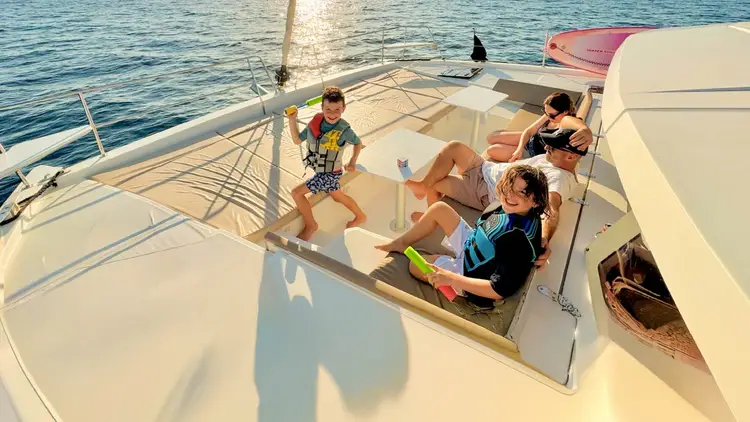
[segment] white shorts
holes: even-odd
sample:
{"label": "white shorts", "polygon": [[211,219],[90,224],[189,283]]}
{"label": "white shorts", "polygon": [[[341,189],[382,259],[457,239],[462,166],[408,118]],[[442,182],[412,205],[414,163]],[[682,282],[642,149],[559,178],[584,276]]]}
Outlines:
{"label": "white shorts", "polygon": [[[450,256],[442,255],[436,258],[434,264],[438,267],[458,274],[463,275],[464,261],[464,245],[466,241],[473,232],[474,231],[465,220],[461,219],[455,230],[448,237],[448,241],[450,248],[455,252],[456,258],[451,258]],[[463,295],[463,292],[457,290],[458,295]]]}

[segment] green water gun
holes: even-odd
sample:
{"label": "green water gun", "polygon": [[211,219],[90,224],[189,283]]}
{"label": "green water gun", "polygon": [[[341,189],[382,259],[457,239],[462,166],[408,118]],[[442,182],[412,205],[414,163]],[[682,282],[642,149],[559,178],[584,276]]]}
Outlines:
{"label": "green water gun", "polygon": [[297,113],[298,109],[309,107],[322,102],[322,95],[309,99],[302,105],[293,105],[285,109],[285,113],[287,116],[292,115]]}
{"label": "green water gun", "polygon": [[[409,245],[404,252],[404,253],[417,268],[425,274],[429,274],[435,272],[427,264],[426,260],[415,250]],[[457,293],[453,287],[449,285],[442,285],[436,288],[443,293],[449,301],[453,301],[457,297]]]}
{"label": "green water gun", "polygon": [[409,245],[404,252],[404,253],[417,268],[425,274],[428,274],[434,272],[427,264],[425,259],[415,250]]}

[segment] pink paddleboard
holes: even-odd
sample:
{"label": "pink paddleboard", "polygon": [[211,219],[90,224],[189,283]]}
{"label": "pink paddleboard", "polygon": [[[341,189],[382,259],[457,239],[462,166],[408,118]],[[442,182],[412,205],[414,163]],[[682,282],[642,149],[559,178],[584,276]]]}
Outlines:
{"label": "pink paddleboard", "polygon": [[549,39],[547,45],[547,54],[556,61],[566,65],[599,74],[606,74],[609,66],[616,50],[628,36],[644,31],[653,29],[656,27],[616,27],[614,28],[597,28],[564,32],[556,34]]}

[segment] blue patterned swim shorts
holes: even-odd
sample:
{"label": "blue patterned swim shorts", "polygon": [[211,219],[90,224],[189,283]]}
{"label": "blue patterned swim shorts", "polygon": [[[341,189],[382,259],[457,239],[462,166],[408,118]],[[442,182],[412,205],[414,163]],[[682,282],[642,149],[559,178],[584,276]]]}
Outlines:
{"label": "blue patterned swim shorts", "polygon": [[340,180],[344,172],[340,171],[317,173],[305,183],[307,187],[313,194],[320,192],[329,193],[341,189]]}

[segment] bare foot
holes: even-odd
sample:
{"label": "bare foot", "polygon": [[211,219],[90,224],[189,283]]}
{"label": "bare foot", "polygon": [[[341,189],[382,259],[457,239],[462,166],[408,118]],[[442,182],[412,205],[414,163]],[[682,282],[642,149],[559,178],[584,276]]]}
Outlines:
{"label": "bare foot", "polygon": [[407,180],[404,185],[409,188],[413,193],[417,199],[421,200],[425,198],[426,194],[426,188],[422,182],[418,182],[413,180]]}
{"label": "bare foot", "polygon": [[394,252],[403,253],[407,247],[397,242],[393,241],[391,242],[386,244],[376,245],[375,248],[386,252]]}
{"label": "bare foot", "polygon": [[410,216],[411,220],[413,223],[417,223],[425,213],[423,212],[412,212]]}
{"label": "bare foot", "polygon": [[346,228],[350,228],[359,226],[366,222],[367,218],[365,214],[360,214],[362,215],[355,215],[355,218],[346,224]]}
{"label": "bare foot", "polygon": [[309,241],[312,236],[318,229],[318,225],[316,224],[313,226],[309,226],[305,225],[301,232],[297,235],[298,238],[305,241]]}

